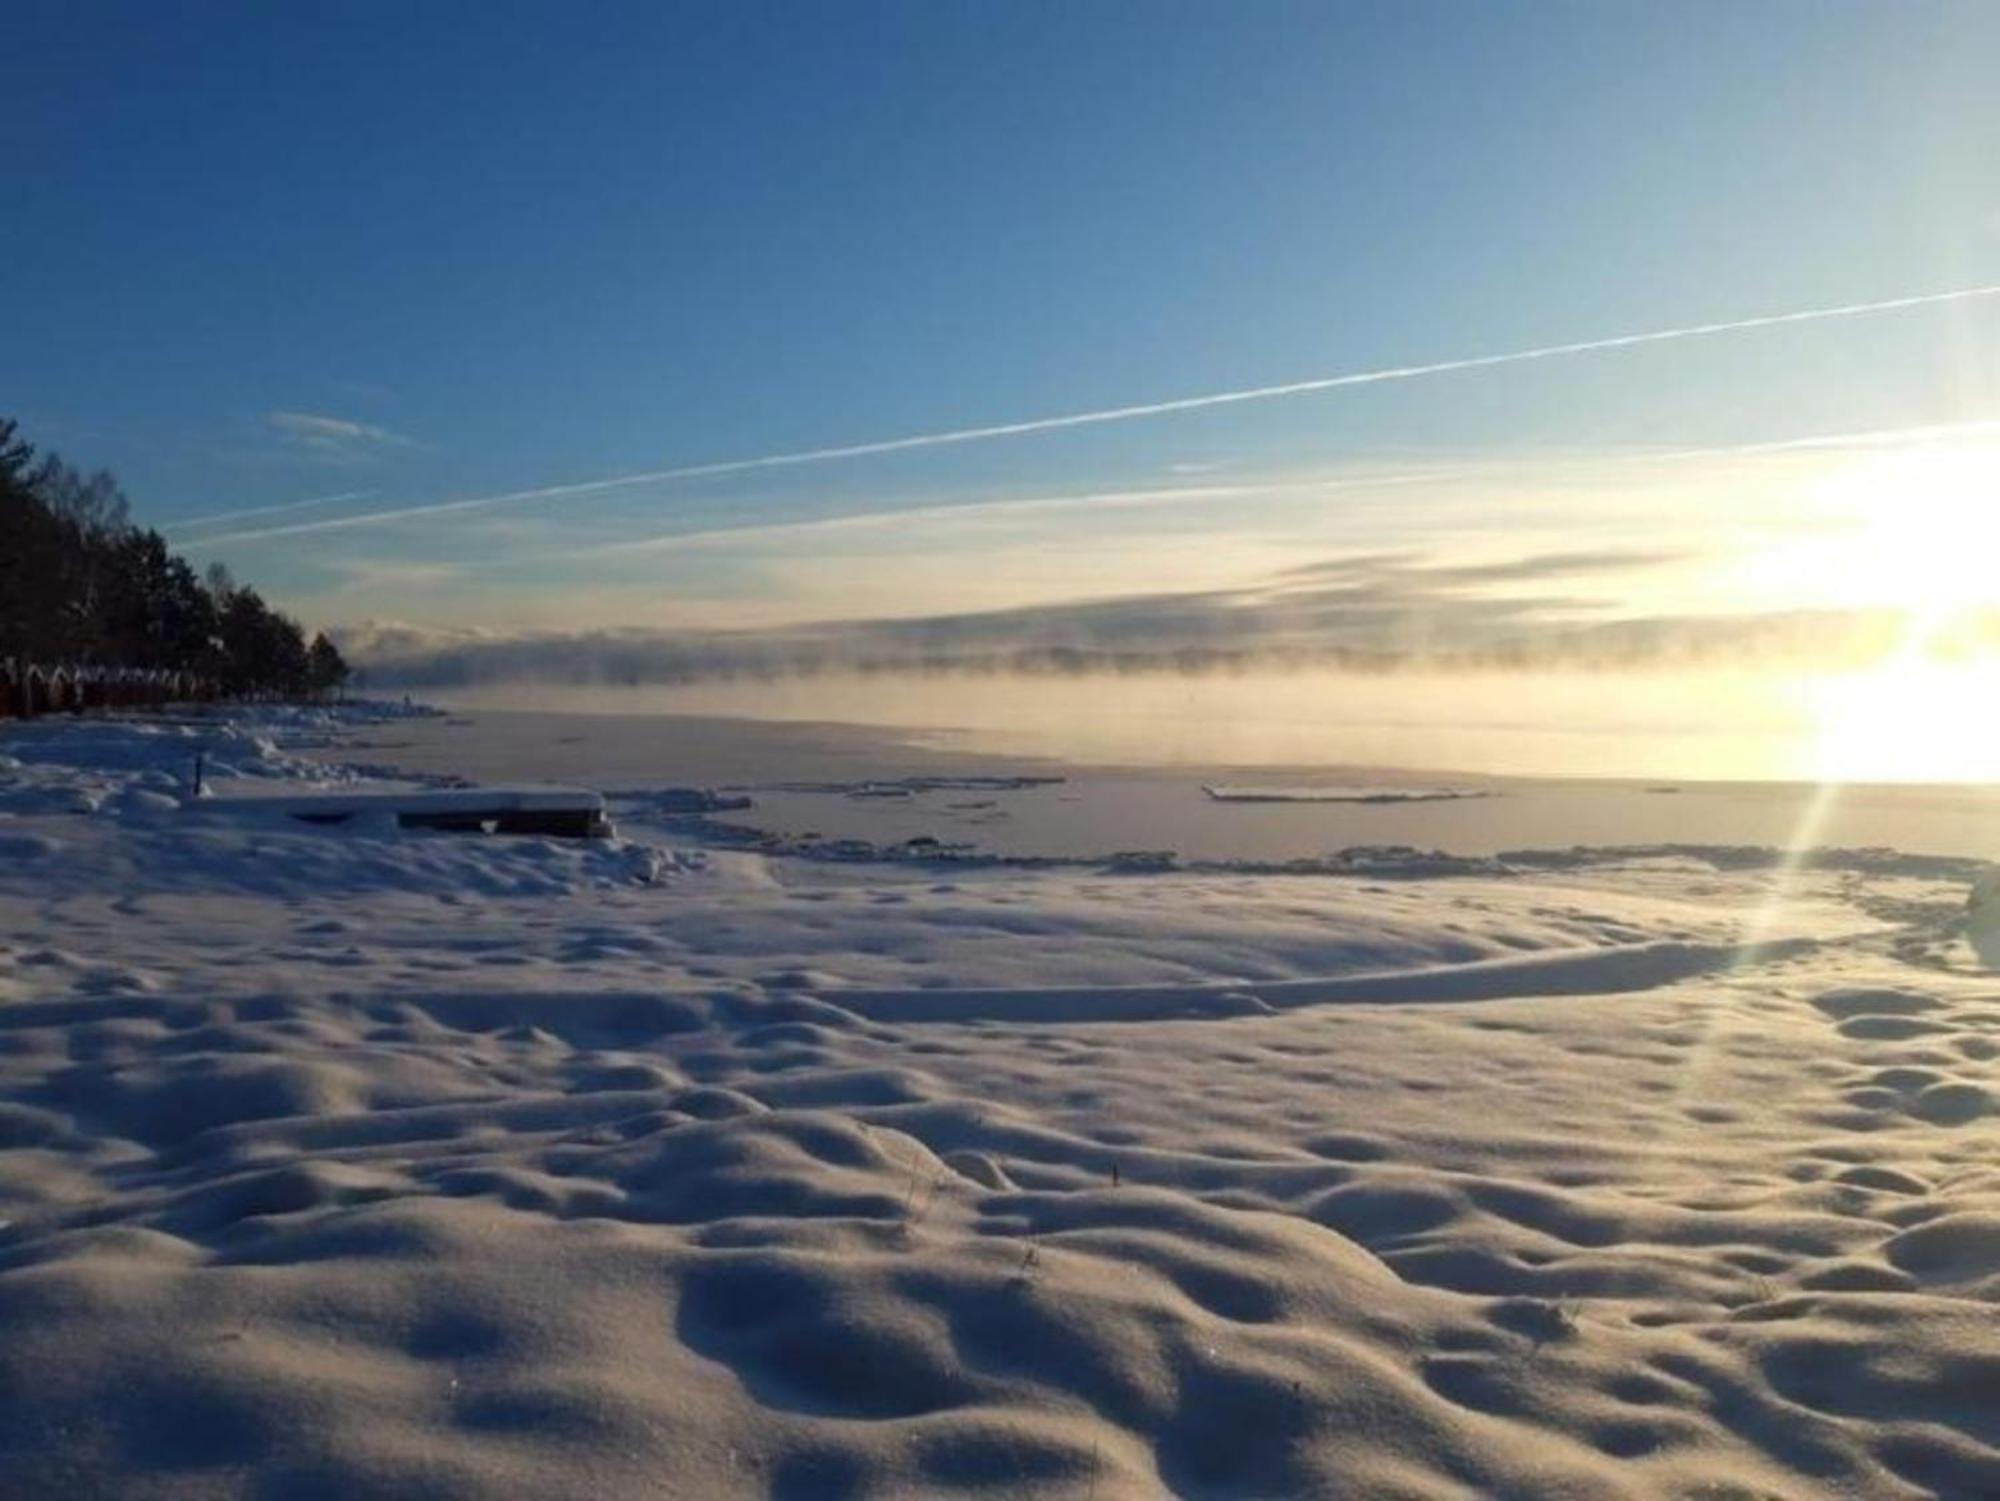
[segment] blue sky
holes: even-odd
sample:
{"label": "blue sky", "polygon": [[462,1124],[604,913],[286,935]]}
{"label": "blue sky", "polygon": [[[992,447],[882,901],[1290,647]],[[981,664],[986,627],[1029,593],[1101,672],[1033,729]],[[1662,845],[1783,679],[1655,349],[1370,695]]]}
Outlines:
{"label": "blue sky", "polygon": [[[1274,504],[1259,484],[1553,455],[1564,459],[1991,418],[1999,308],[1985,300],[908,453],[641,486],[304,534],[281,525],[670,468],[2000,281],[2000,7],[1984,4],[1016,4],[123,6],[30,0],[12,7],[0,130],[10,202],[0,400],[45,445],[116,470],[151,524],[344,495],[347,499],[178,534],[318,620],[383,616],[442,624],[741,623],[1217,583],[1274,564],[1288,531],[1356,549],[1437,533],[1464,492],[1339,490]],[[996,548],[987,524],[783,532],[797,521],[1100,494]],[[1524,518],[1553,536],[1610,513],[1590,498]],[[769,527],[680,549],[597,551],[674,533]],[[1155,506],[1127,500],[1173,487],[1224,492]],[[1648,493],[1660,525],[1679,502]]]}

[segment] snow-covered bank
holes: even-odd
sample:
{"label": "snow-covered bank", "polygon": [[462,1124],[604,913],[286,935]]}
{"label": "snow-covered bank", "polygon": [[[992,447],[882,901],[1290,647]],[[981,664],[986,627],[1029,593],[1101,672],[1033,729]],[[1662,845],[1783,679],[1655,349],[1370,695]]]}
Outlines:
{"label": "snow-covered bank", "polygon": [[1449,878],[808,862],[687,844],[631,798],[614,842],[299,826],[181,807],[180,762],[198,737],[233,774],[306,788],[372,784],[301,757],[305,742],[393,734],[333,715],[178,727],[71,725],[0,754],[0,961],[0,1494],[125,1497],[745,1496],[1975,1497],[2000,1493],[2000,990],[1961,935],[1971,865],[1878,857],[1825,868],[1697,849],[1558,854]]}

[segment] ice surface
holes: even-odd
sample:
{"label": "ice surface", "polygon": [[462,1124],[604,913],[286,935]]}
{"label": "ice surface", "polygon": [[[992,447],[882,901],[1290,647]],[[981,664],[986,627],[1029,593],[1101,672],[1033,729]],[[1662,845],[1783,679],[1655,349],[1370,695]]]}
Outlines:
{"label": "ice surface", "polygon": [[1384,804],[1448,801],[1497,795],[1491,788],[1472,788],[1376,785],[1351,785],[1305,786],[1204,784],[1201,790],[1211,800],[1227,803],[1329,803]]}

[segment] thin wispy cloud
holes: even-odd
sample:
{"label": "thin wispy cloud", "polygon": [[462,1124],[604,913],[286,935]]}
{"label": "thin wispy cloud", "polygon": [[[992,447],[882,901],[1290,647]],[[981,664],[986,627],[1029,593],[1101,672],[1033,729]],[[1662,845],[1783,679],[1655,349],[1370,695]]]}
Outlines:
{"label": "thin wispy cloud", "polygon": [[987,518],[1195,503],[1246,497],[1270,488],[1261,486],[1191,486],[1144,490],[1118,490],[846,513],[827,517],[693,529],[609,542],[542,556],[547,561],[571,561],[618,557],[696,548],[786,541],[847,532],[861,532],[939,522],[972,523]]}
{"label": "thin wispy cloud", "polygon": [[2000,433],[2000,419],[1971,419],[1957,422],[1921,424],[1799,436],[1726,445],[1651,451],[1613,457],[1615,462],[1678,462],[1713,458],[1722,459],[1835,449],[1891,447],[1929,443],[1951,438]]}
{"label": "thin wispy cloud", "polygon": [[457,577],[461,570],[453,563],[431,563],[376,559],[350,559],[333,559],[326,564],[342,581],[327,592],[334,596],[386,587],[400,589],[425,589],[446,583]]}
{"label": "thin wispy cloud", "polygon": [[416,440],[381,426],[328,415],[279,410],[265,414],[265,424],[290,441],[321,452],[350,455],[376,449],[416,448],[421,446]]}
{"label": "thin wispy cloud", "polygon": [[[915,528],[942,523],[963,526],[989,521],[1013,521],[1072,513],[1084,514],[1244,500],[1293,492],[1335,492],[1442,482],[1464,477],[1464,470],[1436,467],[1416,472],[1216,486],[1182,486],[1134,490],[1122,489],[876,510],[797,520],[690,529],[604,543],[557,552],[539,551],[532,562],[574,562],[723,547],[790,542],[843,533]],[[526,556],[501,562],[531,562]]]}
{"label": "thin wispy cloud", "polygon": [[[1329,375],[1297,381],[910,436],[663,469],[605,479],[403,506],[341,517],[240,530],[209,539],[212,544],[265,540],[441,516],[504,505],[599,495],[644,485],[816,464],[1171,415],[1184,412],[1545,361],[1770,328],[1855,318],[2000,296],[2000,283],[1885,299],[1803,309],[1531,347],[1499,353]],[[309,414],[273,413],[272,420],[283,419],[308,443],[356,442],[386,430]]]}
{"label": "thin wispy cloud", "polygon": [[1458,564],[1436,564],[1400,555],[1360,559],[1346,558],[1318,561],[1282,571],[1278,582],[1310,584],[1351,577],[1359,564],[1365,563],[1381,571],[1397,569],[1435,589],[1470,588],[1600,574],[1634,568],[1662,566],[1702,556],[1695,549],[1633,548],[1609,548],[1532,554],[1493,562]]}

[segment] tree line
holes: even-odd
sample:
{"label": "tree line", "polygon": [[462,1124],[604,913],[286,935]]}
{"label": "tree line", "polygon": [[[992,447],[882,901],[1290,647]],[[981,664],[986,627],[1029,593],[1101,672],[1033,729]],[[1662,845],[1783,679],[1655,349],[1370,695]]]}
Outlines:
{"label": "tree line", "polygon": [[302,627],[216,563],[202,576],[154,530],[133,525],[128,501],[110,471],[83,472],[51,452],[39,458],[14,421],[0,417],[0,662],[189,672],[206,679],[227,695],[319,696],[339,688],[350,672],[324,633],[307,642]]}

